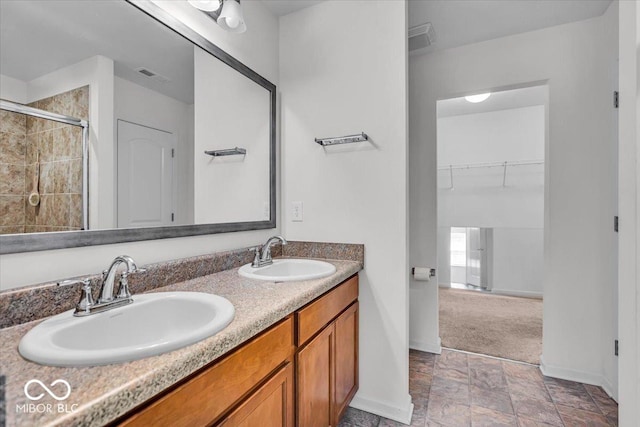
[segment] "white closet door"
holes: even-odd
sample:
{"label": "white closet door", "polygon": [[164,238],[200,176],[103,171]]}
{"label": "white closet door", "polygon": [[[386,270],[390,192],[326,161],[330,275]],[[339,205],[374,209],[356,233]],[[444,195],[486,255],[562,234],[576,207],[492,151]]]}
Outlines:
{"label": "white closet door", "polygon": [[174,169],[173,163],[176,143],[175,134],[124,121],[118,119],[117,145],[118,153],[117,165],[118,215],[117,223],[119,228],[160,226],[171,225],[174,219],[173,181]]}

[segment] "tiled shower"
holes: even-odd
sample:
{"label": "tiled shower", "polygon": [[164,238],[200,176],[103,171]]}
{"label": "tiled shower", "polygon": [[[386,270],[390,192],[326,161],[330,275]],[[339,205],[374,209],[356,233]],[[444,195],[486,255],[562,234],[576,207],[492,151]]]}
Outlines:
{"label": "tiled shower", "polygon": [[[7,111],[0,109],[0,234],[80,230],[83,224],[82,209],[82,128],[58,122]],[[84,120],[89,120],[89,87],[86,86],[27,104],[31,107]],[[36,191],[39,200],[32,198],[30,204],[28,195]]]}

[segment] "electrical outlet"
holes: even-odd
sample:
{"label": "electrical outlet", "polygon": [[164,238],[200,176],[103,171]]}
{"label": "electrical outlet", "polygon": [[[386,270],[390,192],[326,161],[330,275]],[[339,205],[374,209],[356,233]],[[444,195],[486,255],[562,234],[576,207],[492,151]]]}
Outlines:
{"label": "electrical outlet", "polygon": [[263,204],[263,219],[265,220],[269,220],[270,218],[270,203],[265,201]]}
{"label": "electrical outlet", "polygon": [[303,203],[299,201],[297,202],[292,202],[292,221],[295,222],[302,222],[303,220]]}

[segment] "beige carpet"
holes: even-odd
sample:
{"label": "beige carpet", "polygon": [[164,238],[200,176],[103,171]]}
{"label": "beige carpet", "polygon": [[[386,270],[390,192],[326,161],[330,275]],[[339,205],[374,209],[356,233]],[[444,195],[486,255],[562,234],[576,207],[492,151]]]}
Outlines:
{"label": "beige carpet", "polygon": [[443,347],[473,352],[536,364],[540,362],[539,357],[542,352],[542,300],[495,295],[470,291],[439,288],[440,334]]}

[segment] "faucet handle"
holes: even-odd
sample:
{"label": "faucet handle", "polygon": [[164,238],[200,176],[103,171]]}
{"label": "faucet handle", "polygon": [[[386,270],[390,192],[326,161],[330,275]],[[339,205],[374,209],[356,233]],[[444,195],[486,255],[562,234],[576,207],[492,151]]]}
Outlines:
{"label": "faucet handle", "polygon": [[252,263],[252,266],[255,267],[259,266],[260,262],[260,253],[261,247],[259,246],[255,246],[257,247],[252,247],[247,250],[250,252],[254,251],[254,259]]}
{"label": "faucet handle", "polygon": [[91,283],[91,279],[86,279],[82,280],[72,280],[62,282],[72,282],[68,284],[83,283],[80,300],[76,305],[76,309],[74,315],[89,314],[90,310],[95,304],[92,293]]}

